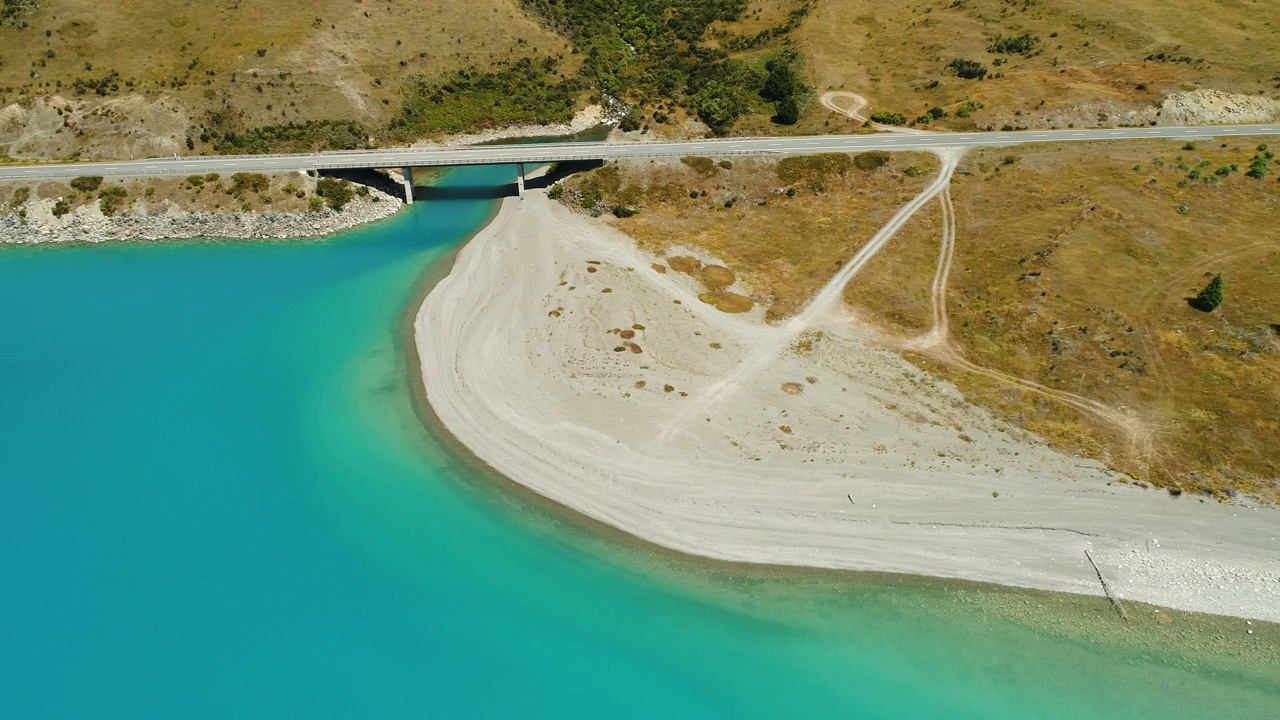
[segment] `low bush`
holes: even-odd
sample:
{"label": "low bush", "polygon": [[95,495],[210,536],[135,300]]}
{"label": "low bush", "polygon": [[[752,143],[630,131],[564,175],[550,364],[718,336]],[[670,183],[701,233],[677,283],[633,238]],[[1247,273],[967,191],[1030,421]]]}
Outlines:
{"label": "low bush", "polygon": [[101,189],[98,195],[99,201],[99,207],[102,213],[107,216],[113,216],[121,208],[128,193],[124,186],[112,185]]}
{"label": "low bush", "polygon": [[680,158],[680,162],[691,168],[700,175],[709,175],[713,174],[717,171],[717,167],[714,161],[709,158],[700,156],[686,156]]}
{"label": "low bush", "polygon": [[963,79],[980,79],[985,78],[988,73],[987,67],[980,62],[966,59],[953,59],[947,66],[954,74]]}
{"label": "low bush", "polygon": [[907,117],[900,113],[882,112],[872,113],[871,120],[876,123],[898,126],[907,124]]}
{"label": "low bush", "polygon": [[11,210],[19,208],[29,200],[30,194],[30,188],[26,186],[23,186],[16,189],[9,202],[9,207]]}
{"label": "low bush", "polygon": [[336,211],[341,211],[345,205],[351,201],[354,195],[348,182],[336,178],[324,177],[317,182],[316,193],[330,208]]}
{"label": "low bush", "polygon": [[240,198],[245,192],[250,191],[259,194],[266,191],[269,187],[269,179],[264,175],[257,173],[245,173],[237,173],[232,176],[232,184],[227,192],[233,196]]}
{"label": "low bush", "polygon": [[890,153],[883,151],[869,151],[854,156],[853,161],[853,165],[861,170],[869,172],[877,169],[888,163],[891,158]]}
{"label": "low bush", "polygon": [[82,176],[72,179],[69,184],[72,188],[78,191],[88,193],[96,191],[101,185],[104,179],[102,176]]}
{"label": "low bush", "polygon": [[776,170],[777,177],[784,183],[788,185],[807,180],[820,180],[833,174],[845,175],[853,163],[847,154],[839,153],[823,153],[815,155],[791,157],[785,158],[778,162]]}
{"label": "low bush", "polygon": [[1030,54],[1040,42],[1040,38],[1027,33],[1014,37],[1008,37],[998,36],[987,49],[988,53],[999,54]]}

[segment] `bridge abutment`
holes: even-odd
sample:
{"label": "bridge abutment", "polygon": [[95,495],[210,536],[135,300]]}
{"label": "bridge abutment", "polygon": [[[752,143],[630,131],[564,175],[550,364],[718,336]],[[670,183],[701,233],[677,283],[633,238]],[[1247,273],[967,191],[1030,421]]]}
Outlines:
{"label": "bridge abutment", "polygon": [[414,191],[413,168],[407,166],[402,169],[404,191],[406,204],[413,204],[414,200]]}
{"label": "bridge abutment", "polygon": [[522,197],[525,190],[525,174],[524,163],[517,163],[517,193],[518,197]]}

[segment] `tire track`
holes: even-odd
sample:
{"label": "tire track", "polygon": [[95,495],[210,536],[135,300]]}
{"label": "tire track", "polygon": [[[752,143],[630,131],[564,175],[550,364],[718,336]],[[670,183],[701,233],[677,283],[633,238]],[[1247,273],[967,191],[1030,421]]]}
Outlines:
{"label": "tire track", "polygon": [[852,279],[896,235],[912,216],[931,200],[946,191],[959,161],[968,148],[946,148],[933,151],[942,161],[942,166],[935,180],[895,214],[806,304],[799,313],[779,327],[777,331],[756,345],[756,349],[731,371],[712,384],[661,428],[657,438],[658,444],[665,444],[682,432],[693,418],[703,416],[708,408],[734,391],[783,353],[797,337],[819,318],[843,303],[844,289]]}

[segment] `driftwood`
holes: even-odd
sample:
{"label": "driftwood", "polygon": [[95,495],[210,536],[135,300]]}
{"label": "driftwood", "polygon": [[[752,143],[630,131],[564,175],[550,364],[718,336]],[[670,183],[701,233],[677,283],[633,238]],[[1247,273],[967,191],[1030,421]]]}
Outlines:
{"label": "driftwood", "polygon": [[1125,621],[1129,620],[1127,612],[1117,596],[1115,596],[1106,580],[1103,576],[1098,566],[1091,556],[1087,549],[1083,552],[1095,571],[1105,595],[1108,600],[1113,607]]}

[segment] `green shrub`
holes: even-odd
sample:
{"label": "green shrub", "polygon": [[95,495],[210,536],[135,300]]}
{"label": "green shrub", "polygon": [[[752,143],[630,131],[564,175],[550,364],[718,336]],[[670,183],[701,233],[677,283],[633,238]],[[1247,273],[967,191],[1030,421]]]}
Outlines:
{"label": "green shrub", "polygon": [[987,49],[988,53],[999,54],[1030,54],[1040,42],[1040,38],[1025,33],[1015,37],[1008,37],[998,36]]}
{"label": "green shrub", "polygon": [[723,169],[728,170],[732,169],[733,165],[732,161],[727,159],[723,159],[717,164]]}
{"label": "green shrub", "polygon": [[100,96],[105,96],[120,90],[120,76],[117,71],[112,70],[99,78],[94,79],[76,78],[73,82],[72,87],[76,95],[83,95],[91,91]]}
{"label": "green shrub", "polygon": [[775,114],[772,119],[776,123],[784,125],[795,125],[799,120],[802,113],[799,100],[794,96],[788,96],[777,103]]}
{"label": "green shrub", "polygon": [[318,212],[325,207],[325,202],[322,198],[312,196],[308,202],[308,210],[313,213]]}
{"label": "green shrub", "polygon": [[360,123],[320,120],[265,126],[247,129],[239,128],[234,118],[226,114],[216,112],[209,115],[209,127],[203,131],[201,137],[208,137],[215,151],[224,154],[266,154],[276,152],[312,152],[368,148],[368,132]]}
{"label": "green shrub", "polygon": [[4,0],[0,5],[0,26],[11,25],[20,29],[26,27],[26,19],[38,7],[38,0]]}
{"label": "green shrub", "polygon": [[26,203],[30,197],[30,188],[26,186],[23,186],[16,189],[9,202],[9,209],[17,209]]}
{"label": "green shrub", "polygon": [[557,200],[563,196],[564,190],[564,186],[560,183],[556,183],[550,187],[548,191],[548,199]]}
{"label": "green shrub", "polygon": [[1198,308],[1206,312],[1211,312],[1219,307],[1223,301],[1223,282],[1221,273],[1217,273],[1213,278],[1200,292],[1195,299],[1195,303]]}
{"label": "green shrub", "polygon": [[963,59],[954,59],[946,67],[959,77],[963,79],[980,79],[985,78],[988,73],[987,67],[978,61]]}
{"label": "green shrub", "polygon": [[99,202],[99,207],[102,213],[107,216],[113,216],[119,210],[127,196],[127,192],[124,187],[117,185],[112,185],[101,189],[98,194]]}
{"label": "green shrub", "polygon": [[632,107],[621,119],[618,126],[621,131],[628,132],[634,131],[640,129],[644,119],[644,113],[638,108]]}
{"label": "green shrub", "polygon": [[565,123],[572,118],[577,97],[584,87],[577,78],[561,79],[555,59],[548,57],[538,60],[526,56],[488,73],[472,68],[450,72],[439,78],[416,78],[407,82],[400,92],[404,98],[400,114],[388,125],[387,132],[391,138],[403,141],[438,132],[460,132],[488,126],[502,126],[523,123],[538,124]]}
{"label": "green shrub", "polygon": [[103,176],[83,176],[72,179],[69,184],[72,188],[81,192],[89,193],[97,190],[104,180]]}
{"label": "green shrub", "polygon": [[317,181],[316,193],[333,210],[340,211],[352,200],[353,194],[350,184],[346,181],[335,178],[325,177]]}
{"label": "green shrub", "polygon": [[871,114],[871,120],[876,123],[899,126],[907,124],[907,117],[901,113],[881,112]]}
{"label": "green shrub", "polygon": [[247,190],[259,194],[269,189],[270,181],[265,175],[257,173],[250,173],[243,172],[232,175],[232,184],[227,192],[233,196],[240,198]]}
{"label": "green shrub", "polygon": [[60,198],[55,204],[52,210],[53,217],[61,217],[71,212],[71,203],[69,199],[65,198]]}
{"label": "green shrub", "polygon": [[1246,173],[1247,176],[1256,179],[1264,179],[1268,166],[1268,159],[1265,153],[1261,153],[1252,157],[1250,168]]}
{"label": "green shrub", "polygon": [[972,113],[984,107],[983,103],[970,100],[966,100],[962,105],[955,113],[958,118],[969,118]]}

